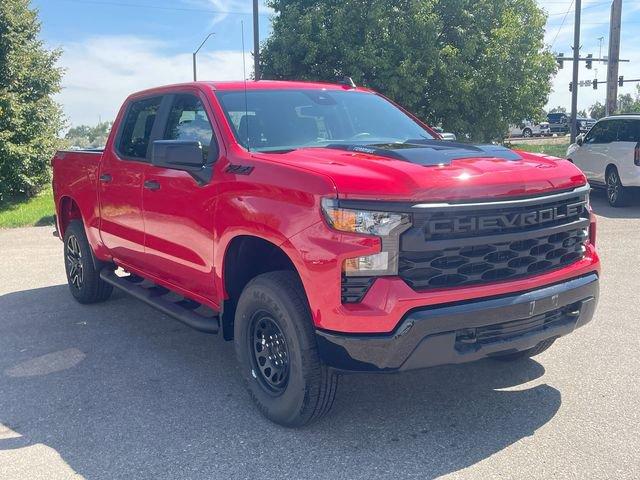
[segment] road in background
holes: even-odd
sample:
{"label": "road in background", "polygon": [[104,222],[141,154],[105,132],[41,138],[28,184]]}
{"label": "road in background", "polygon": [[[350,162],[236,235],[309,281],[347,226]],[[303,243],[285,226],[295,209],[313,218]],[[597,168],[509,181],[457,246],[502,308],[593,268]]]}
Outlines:
{"label": "road in background", "polygon": [[604,267],[601,302],[594,321],[533,360],[516,363],[481,362],[397,375],[360,375],[344,377],[331,416],[303,430],[288,430],[271,424],[258,413],[241,384],[231,343],[192,331],[119,292],[105,304],[83,307],[72,300],[65,283],[60,241],[52,237],[50,227],[0,231],[0,427],[0,479],[155,479],[274,478],[281,479],[476,478],[640,478],[640,383],[637,376],[640,369],[640,303],[640,203],[626,209],[609,209],[602,194],[596,194],[593,202],[600,218],[598,240]]}

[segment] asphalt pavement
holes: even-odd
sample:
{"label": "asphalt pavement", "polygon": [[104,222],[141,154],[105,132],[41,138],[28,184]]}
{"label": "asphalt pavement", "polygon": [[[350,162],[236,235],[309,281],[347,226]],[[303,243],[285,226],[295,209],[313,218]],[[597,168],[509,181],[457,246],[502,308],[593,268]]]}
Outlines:
{"label": "asphalt pavement", "polygon": [[631,479],[640,478],[640,201],[625,209],[609,209],[601,193],[592,200],[599,217],[598,243],[604,266],[600,304],[594,322],[559,341],[543,355],[518,363],[481,362],[396,375],[359,375],[343,377],[332,414],[322,421],[302,430],[286,430],[265,420],[253,406],[241,383],[231,345],[214,336],[197,333],[118,292],[106,303],[84,307],[73,301],[65,282],[61,244],[48,227],[0,231],[0,479],[277,479],[519,478]]}

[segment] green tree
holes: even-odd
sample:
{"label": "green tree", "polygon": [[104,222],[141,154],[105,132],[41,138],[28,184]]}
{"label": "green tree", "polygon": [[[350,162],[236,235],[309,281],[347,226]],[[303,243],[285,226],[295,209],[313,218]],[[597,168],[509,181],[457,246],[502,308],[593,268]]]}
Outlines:
{"label": "green tree", "polygon": [[589,108],[591,117],[595,119],[599,119],[605,117],[606,113],[606,109],[605,105],[600,102],[597,102]]}
{"label": "green tree", "polygon": [[55,65],[61,52],[47,50],[39,38],[40,26],[36,10],[30,7],[30,0],[1,0],[0,5],[0,200],[19,195],[29,196],[35,194],[49,179],[49,161],[57,145],[57,136],[62,124],[62,115],[59,107],[52,99],[52,95],[59,91],[63,71]]}
{"label": "green tree", "polygon": [[110,131],[113,124],[113,122],[108,121],[104,122],[101,122],[94,126],[82,125],[70,129],[65,136],[66,143],[71,147],[88,148],[103,148],[105,145]]}
{"label": "green tree", "polygon": [[567,113],[567,109],[565,107],[559,106],[554,108],[553,108],[548,112],[551,113]]}
{"label": "green tree", "polygon": [[275,11],[272,34],[262,46],[262,67],[265,78],[335,81],[336,77],[351,76],[356,82],[380,91],[430,123],[477,140],[489,140],[502,136],[510,124],[536,117],[546,102],[550,91],[550,76],[555,72],[556,63],[543,44],[546,15],[532,0],[270,0],[269,4]]}

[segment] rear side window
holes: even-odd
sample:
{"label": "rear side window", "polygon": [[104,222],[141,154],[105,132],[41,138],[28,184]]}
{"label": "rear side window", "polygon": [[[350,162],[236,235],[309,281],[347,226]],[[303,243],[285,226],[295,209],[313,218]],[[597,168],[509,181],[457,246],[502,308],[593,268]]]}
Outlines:
{"label": "rear side window", "polygon": [[633,142],[635,143],[640,142],[640,120],[635,120],[628,119],[626,120],[622,120],[622,124],[620,129],[618,133],[618,141],[623,142]]}
{"label": "rear side window", "polygon": [[196,141],[201,143],[205,160],[214,161],[216,158],[209,158],[209,152],[213,134],[212,127],[202,103],[198,97],[188,94],[181,94],[176,96],[170,112],[164,137],[165,140],[173,140]]}
{"label": "rear side window", "polygon": [[151,134],[160,105],[162,97],[155,97],[133,102],[130,106],[125,119],[118,144],[118,152],[125,157],[143,160],[147,158],[147,151]]}

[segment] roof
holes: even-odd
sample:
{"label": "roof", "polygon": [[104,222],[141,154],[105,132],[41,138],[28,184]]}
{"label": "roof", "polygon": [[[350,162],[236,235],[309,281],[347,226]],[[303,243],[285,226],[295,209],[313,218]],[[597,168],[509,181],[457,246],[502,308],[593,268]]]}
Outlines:
{"label": "roof", "polygon": [[633,119],[637,120],[640,119],[640,113],[632,113],[630,114],[615,114],[601,119],[601,120],[618,119]]}
{"label": "roof", "polygon": [[[245,88],[248,90],[273,90],[296,89],[315,89],[338,90],[352,90],[350,87],[337,83],[312,82],[304,81],[287,81],[265,80],[255,81],[251,80],[245,81],[240,80],[238,81],[201,81],[161,86],[137,92],[130,96],[135,97],[151,94],[165,92],[168,90],[206,85],[217,91],[243,90]],[[357,87],[355,90],[359,91],[370,92],[369,88]]]}

